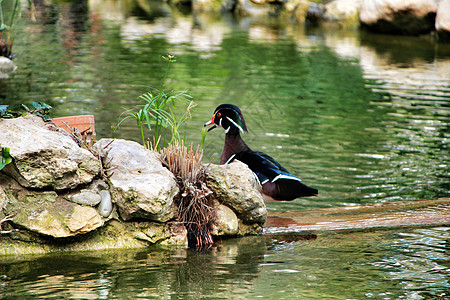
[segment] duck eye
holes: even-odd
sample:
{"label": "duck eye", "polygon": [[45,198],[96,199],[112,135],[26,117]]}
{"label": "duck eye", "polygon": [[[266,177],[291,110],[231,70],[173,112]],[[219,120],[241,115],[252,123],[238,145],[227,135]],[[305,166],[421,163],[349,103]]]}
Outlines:
{"label": "duck eye", "polygon": [[221,117],[221,113],[219,111],[216,115],[217,117]]}

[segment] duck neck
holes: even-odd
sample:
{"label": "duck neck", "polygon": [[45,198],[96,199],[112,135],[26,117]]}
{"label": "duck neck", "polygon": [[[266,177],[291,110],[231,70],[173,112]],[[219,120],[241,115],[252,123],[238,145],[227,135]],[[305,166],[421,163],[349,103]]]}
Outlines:
{"label": "duck neck", "polygon": [[220,164],[223,164],[227,162],[232,155],[241,152],[241,151],[250,150],[248,146],[241,137],[239,133],[235,134],[229,134],[229,133],[225,135],[225,143],[220,162]]}

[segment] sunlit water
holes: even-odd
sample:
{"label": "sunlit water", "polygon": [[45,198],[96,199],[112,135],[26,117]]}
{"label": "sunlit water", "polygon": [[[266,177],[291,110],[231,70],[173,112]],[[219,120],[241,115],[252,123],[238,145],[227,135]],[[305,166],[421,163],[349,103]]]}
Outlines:
{"label": "sunlit water", "polygon": [[[170,66],[166,89],[187,89],[198,104],[187,127],[186,140],[199,143],[203,124],[210,119],[215,107],[222,103],[235,103],[243,111],[249,131],[244,137],[252,149],[267,152],[307,184],[319,189],[319,196],[285,203],[268,203],[268,209],[275,211],[445,197],[449,196],[449,161],[450,45],[435,45],[429,38],[413,37],[379,36],[357,31],[334,28],[311,28],[271,19],[264,20],[189,14],[160,4],[96,1],[35,5],[35,22],[23,20],[16,26],[15,48],[17,71],[8,78],[0,80],[0,103],[18,108],[20,104],[41,101],[53,106],[53,116],[95,114],[97,138],[110,137],[124,109],[139,104],[137,97],[151,87],[160,88],[166,65],[161,56],[167,53],[176,55],[176,62]],[[182,250],[140,251],[18,258],[8,258],[0,263],[0,297],[17,299],[17,295],[32,298],[37,295],[43,298],[197,298],[197,294],[210,298],[318,298],[431,299],[448,296],[448,259],[449,239],[447,227],[375,233],[348,234],[320,237],[315,241],[279,242],[270,238],[255,238],[227,241],[205,254]],[[224,131],[216,128],[207,135],[204,160],[218,162],[223,146]],[[132,120],[122,125],[115,136],[140,141]]]}

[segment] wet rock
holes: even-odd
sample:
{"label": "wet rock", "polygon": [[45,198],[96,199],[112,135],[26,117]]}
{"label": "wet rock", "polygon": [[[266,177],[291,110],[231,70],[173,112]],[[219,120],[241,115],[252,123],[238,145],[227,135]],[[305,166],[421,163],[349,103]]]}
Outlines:
{"label": "wet rock", "polygon": [[0,174],[0,183],[7,196],[8,201],[4,210],[7,215],[14,215],[12,223],[20,227],[39,234],[56,238],[64,238],[87,233],[96,229],[103,225],[104,221],[94,208],[79,205],[61,198],[53,191],[30,191],[22,187],[14,180],[7,176]]}
{"label": "wet rock", "polygon": [[146,219],[161,222],[165,222],[173,218],[176,212],[176,207],[174,203],[174,198],[179,192],[176,182],[172,173],[162,166],[157,153],[151,151],[145,148],[136,142],[117,139],[113,141],[112,139],[101,139],[94,146],[99,152],[106,166],[109,170],[112,195],[113,201],[117,204],[120,216],[125,220],[138,219]]}
{"label": "wet rock", "polygon": [[435,19],[437,8],[437,4],[435,0],[362,0],[360,12],[360,20],[363,25],[371,30],[376,32],[415,35],[427,33],[435,29]]}
{"label": "wet rock", "polygon": [[81,235],[74,239],[70,239],[66,243],[56,242],[53,240],[37,240],[33,237],[24,242],[24,238],[18,240],[17,236],[25,234],[25,230],[21,230],[12,234],[14,238],[5,237],[1,240],[0,247],[0,255],[17,254],[28,254],[45,253],[57,251],[77,251],[115,249],[122,249],[141,248],[156,244],[167,245],[174,245],[182,247],[187,247],[187,234],[186,230],[183,226],[172,224],[164,224],[152,222],[122,222],[113,219],[90,234],[86,235]]}
{"label": "wet rock", "polygon": [[245,223],[241,220],[239,218],[239,227],[238,236],[244,236],[257,234],[262,232],[263,230],[263,224],[253,223]]}
{"label": "wet rock", "polygon": [[439,36],[439,40],[445,42],[450,42],[450,0],[441,0],[438,5],[435,26]]}
{"label": "wet rock", "polygon": [[97,193],[87,189],[84,189],[77,193],[69,196],[67,199],[68,200],[75,203],[86,206],[96,206],[100,203],[102,199],[100,195],[100,194]]}
{"label": "wet rock", "polygon": [[233,236],[238,234],[239,230],[239,221],[235,213],[231,209],[224,205],[218,204],[216,207],[216,221],[214,225],[211,233],[214,235],[219,236],[223,235],[228,236]]}
{"label": "wet rock", "polygon": [[79,147],[75,141],[66,133],[54,128],[47,124],[39,117],[32,115],[12,119],[0,119],[0,147],[7,147],[11,149],[10,153],[14,160],[12,164],[8,164],[2,171],[9,174],[19,182],[23,187],[40,188],[49,188],[57,190],[68,189],[74,188],[79,185],[91,182],[100,170],[100,161],[97,159],[88,151]]}
{"label": "wet rock", "polygon": [[219,202],[231,208],[244,223],[251,224],[255,223],[261,225],[265,222],[267,215],[266,207],[262,197],[258,189],[258,184],[252,171],[243,163],[237,161],[227,165],[210,165],[208,168],[208,185],[213,191]]}
{"label": "wet rock", "polygon": [[359,20],[360,0],[335,0],[325,5],[325,11],[324,17],[326,20],[340,23],[342,26],[347,27],[357,28],[360,24]]}
{"label": "wet rock", "polygon": [[108,190],[104,190],[100,191],[101,200],[100,204],[98,208],[98,212],[101,213],[99,214],[106,218],[109,217],[113,209],[113,206],[110,193]]}
{"label": "wet rock", "polygon": [[141,240],[147,242],[150,244],[175,245],[187,245],[187,231],[185,227],[180,225],[170,224],[146,223],[136,223],[132,225],[133,229],[131,230],[135,239]]}

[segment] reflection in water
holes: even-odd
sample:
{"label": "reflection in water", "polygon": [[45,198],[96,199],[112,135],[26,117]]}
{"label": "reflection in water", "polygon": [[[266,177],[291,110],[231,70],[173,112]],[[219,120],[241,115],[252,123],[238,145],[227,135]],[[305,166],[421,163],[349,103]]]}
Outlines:
{"label": "reflection in water", "polygon": [[[242,109],[250,129],[244,140],[254,149],[263,151],[274,157],[283,165],[289,166],[289,170],[320,189],[319,197],[287,203],[269,203],[269,209],[279,210],[417,199],[444,197],[449,195],[448,156],[448,124],[450,92],[450,46],[441,44],[436,52],[433,45],[418,38],[404,37],[391,38],[390,47],[381,48],[379,36],[353,31],[301,26],[284,23],[276,19],[232,18],[196,13],[183,13],[166,4],[141,1],[105,1],[93,0],[88,2],[67,3],[35,6],[42,17],[39,23],[18,24],[17,28],[23,32],[15,40],[18,70],[9,80],[0,82],[0,100],[18,108],[24,100],[42,101],[54,106],[53,115],[95,114],[98,137],[111,137],[111,125],[116,125],[123,108],[138,104],[137,97],[151,87],[160,88],[165,68],[161,55],[168,53],[177,54],[177,62],[171,66],[167,86],[174,89],[188,89],[198,104],[186,132],[188,141],[199,142],[203,123],[219,103],[233,102]],[[218,161],[223,145],[221,133],[207,136],[204,159]],[[122,124],[117,137],[139,137],[133,122]],[[420,49],[410,53],[409,48]]]}
{"label": "reflection in water", "polygon": [[448,276],[450,269],[448,262],[450,237],[448,227],[356,233],[339,233],[323,235],[313,240],[290,238],[249,237],[224,241],[213,247],[211,251],[200,253],[185,249],[176,248],[117,251],[108,251],[100,253],[54,254],[1,259],[0,265],[0,294],[3,299],[14,299],[26,297],[82,299],[173,299],[197,299],[201,298],[226,299],[262,298],[273,299],[317,299],[321,298],[358,299],[367,298],[382,299],[424,299],[450,296],[448,288]]}
{"label": "reflection in water", "polygon": [[[445,196],[449,187],[448,168],[449,159],[448,152],[448,126],[450,91],[450,51],[445,52],[442,57],[437,56],[434,45],[428,43],[420,44],[417,48],[430,55],[420,55],[413,51],[410,56],[404,55],[404,49],[395,49],[387,47],[381,56],[377,48],[367,47],[365,42],[358,50],[359,63],[364,70],[365,86],[380,96],[370,102],[374,108],[385,112],[385,117],[382,121],[382,128],[364,128],[369,132],[382,132],[393,139],[388,139],[380,145],[383,150],[383,154],[360,154],[375,160],[387,161],[392,168],[378,168],[365,174],[366,178],[373,178],[374,183],[370,186],[359,187],[368,191],[379,191],[382,186],[386,187],[388,191],[381,194],[385,201],[400,200],[406,200],[405,193],[406,189],[415,191],[408,196],[412,199]],[[414,48],[410,43],[409,39],[405,39],[404,44],[396,43],[397,47]],[[365,195],[366,198],[380,198],[379,192],[372,192]],[[438,188],[430,192],[430,184]],[[367,43],[372,46],[373,40]]]}
{"label": "reflection in water", "polygon": [[[137,96],[153,87],[160,87],[165,65],[160,56],[168,53],[177,54],[177,61],[172,67],[166,86],[175,89],[189,88],[189,92],[199,104],[187,131],[188,141],[199,142],[202,126],[218,104],[231,101],[242,109],[251,132],[244,137],[252,148],[269,154],[313,186],[319,186],[320,194],[316,199],[300,199],[287,203],[268,203],[269,210],[297,210],[307,207],[325,207],[449,196],[448,122],[450,93],[449,47],[441,44],[435,52],[434,46],[418,38],[390,37],[391,45],[387,48],[385,38],[354,31],[307,27],[284,23],[273,19],[232,18],[183,13],[165,4],[141,1],[111,1],[91,0],[72,3],[35,4],[37,22],[27,22],[24,17],[16,27],[15,45],[17,70],[8,80],[0,80],[0,104],[7,103],[18,109],[20,103],[42,101],[54,105],[54,116],[94,113],[99,137],[111,137],[110,126],[117,124],[122,108],[137,105]],[[259,237],[224,241],[210,252],[201,254],[182,249],[162,249],[4,258],[0,259],[0,298],[101,298],[116,299],[133,298],[242,298],[301,299],[340,298],[413,299],[448,297],[449,228],[422,229],[325,235],[309,241],[290,241]],[[220,158],[224,137],[216,133],[208,136],[204,147],[206,159]],[[138,137],[131,122],[121,128],[119,137]]]}
{"label": "reflection in water", "polygon": [[[324,298],[355,299],[369,298],[380,299],[417,299],[443,297],[449,297],[448,283],[448,273],[450,269],[448,263],[448,243],[449,239],[448,228],[434,228],[398,232],[394,231],[345,234],[341,233],[322,238],[320,242],[306,243],[299,243],[281,253],[273,253],[265,257],[276,261],[283,256],[285,260],[282,265],[299,272],[288,272],[283,276],[279,276],[280,264],[273,264],[267,267],[273,272],[262,272],[261,282],[274,282],[279,286],[283,286],[281,282],[292,283],[285,285],[285,295],[294,295],[298,298],[316,299],[320,297]],[[283,294],[267,289],[262,294],[269,297]]]}
{"label": "reflection in water", "polygon": [[0,264],[0,295],[8,297],[31,296],[41,298],[58,298],[83,299],[92,298],[96,299],[151,298],[162,298],[198,299],[199,295],[209,295],[220,298],[235,294],[244,294],[252,289],[260,271],[266,249],[265,240],[258,237],[251,237],[238,240],[223,242],[205,253],[199,253],[189,249],[175,248],[119,251],[98,253],[70,254],[56,254],[29,258],[17,261],[13,259],[3,260]]}

